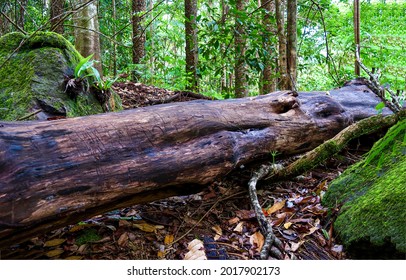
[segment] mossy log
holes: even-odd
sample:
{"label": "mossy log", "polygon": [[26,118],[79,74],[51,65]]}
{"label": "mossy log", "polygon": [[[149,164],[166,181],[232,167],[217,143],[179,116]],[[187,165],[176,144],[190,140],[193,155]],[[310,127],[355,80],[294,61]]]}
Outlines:
{"label": "mossy log", "polygon": [[[262,159],[269,159],[270,151],[276,151],[285,156],[301,153],[312,149],[332,137],[353,122],[376,114],[375,106],[380,102],[362,81],[355,81],[340,89],[316,93],[277,92],[257,97],[219,101],[202,100],[153,106],[126,111],[51,121],[9,122],[0,122],[0,248],[20,242],[43,232],[76,222],[110,210],[184,193],[194,193],[201,187],[228,173],[249,163]],[[384,110],[384,115],[391,112]]]}

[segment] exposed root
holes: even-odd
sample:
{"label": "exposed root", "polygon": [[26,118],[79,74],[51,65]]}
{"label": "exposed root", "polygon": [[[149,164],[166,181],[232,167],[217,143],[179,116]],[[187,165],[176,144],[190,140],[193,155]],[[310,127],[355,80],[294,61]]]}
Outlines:
{"label": "exposed root", "polygon": [[265,237],[265,241],[260,254],[261,259],[268,259],[270,254],[278,259],[283,259],[283,251],[284,251],[282,242],[274,235],[271,223],[268,221],[263,213],[262,208],[259,203],[256,190],[256,185],[258,181],[266,176],[272,172],[277,168],[277,165],[274,164],[270,165],[262,165],[259,170],[255,172],[248,184],[249,188],[249,193],[252,205],[254,210],[256,214],[257,219],[260,226],[261,232]]}

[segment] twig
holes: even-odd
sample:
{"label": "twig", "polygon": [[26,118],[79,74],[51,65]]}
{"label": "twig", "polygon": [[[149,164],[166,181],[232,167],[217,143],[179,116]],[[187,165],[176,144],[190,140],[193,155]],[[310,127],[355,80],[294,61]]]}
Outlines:
{"label": "twig", "polygon": [[30,118],[30,117],[35,115],[43,111],[41,110],[43,109],[38,109],[40,110],[37,110],[22,117],[17,119],[17,121],[25,120],[26,119]]}
{"label": "twig", "polygon": [[27,32],[24,30],[17,24],[11,19],[2,11],[1,10],[1,14],[14,26],[22,33],[26,35],[27,35]]}
{"label": "twig", "polygon": [[[356,61],[361,68],[370,76],[370,80],[372,84],[374,92],[380,97],[389,109],[390,109],[395,113],[399,112],[402,108],[398,101],[398,98],[395,93],[392,92],[389,88],[385,88],[380,85],[375,75],[371,72],[369,70],[361,61],[358,50],[356,53]],[[392,100],[391,101],[386,99],[384,94],[385,90],[389,93]],[[359,49],[358,44],[355,48]]]}

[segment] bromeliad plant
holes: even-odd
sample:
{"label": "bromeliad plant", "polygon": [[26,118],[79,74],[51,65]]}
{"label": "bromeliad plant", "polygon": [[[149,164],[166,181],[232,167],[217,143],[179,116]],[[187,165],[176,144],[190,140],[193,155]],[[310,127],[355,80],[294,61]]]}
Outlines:
{"label": "bromeliad plant", "polygon": [[88,83],[86,79],[88,77],[93,77],[97,80],[101,80],[100,75],[97,69],[93,67],[95,61],[93,59],[92,61],[93,53],[87,57],[80,60],[76,66],[72,74],[65,75],[65,91],[68,95],[68,96],[76,101],[78,95],[82,92],[87,91],[88,87]]}
{"label": "bromeliad plant", "polygon": [[93,54],[88,56],[88,57],[81,59],[74,69],[73,74],[65,77],[66,86],[65,87],[65,91],[70,97],[76,101],[77,97],[80,92],[88,91],[89,84],[86,78],[91,78],[92,80],[90,87],[91,91],[95,96],[101,105],[104,111],[109,111],[108,102],[111,95],[111,88],[113,84],[117,79],[103,79],[100,74],[98,70],[93,66],[96,60],[92,60]]}

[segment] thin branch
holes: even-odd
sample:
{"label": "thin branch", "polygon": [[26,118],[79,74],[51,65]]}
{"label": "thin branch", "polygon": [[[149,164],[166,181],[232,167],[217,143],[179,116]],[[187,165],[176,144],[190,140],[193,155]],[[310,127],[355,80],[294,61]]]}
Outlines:
{"label": "thin branch", "polygon": [[2,11],[0,11],[1,14],[14,26],[22,33],[26,35],[29,34],[24,30],[16,23],[11,19]]}

